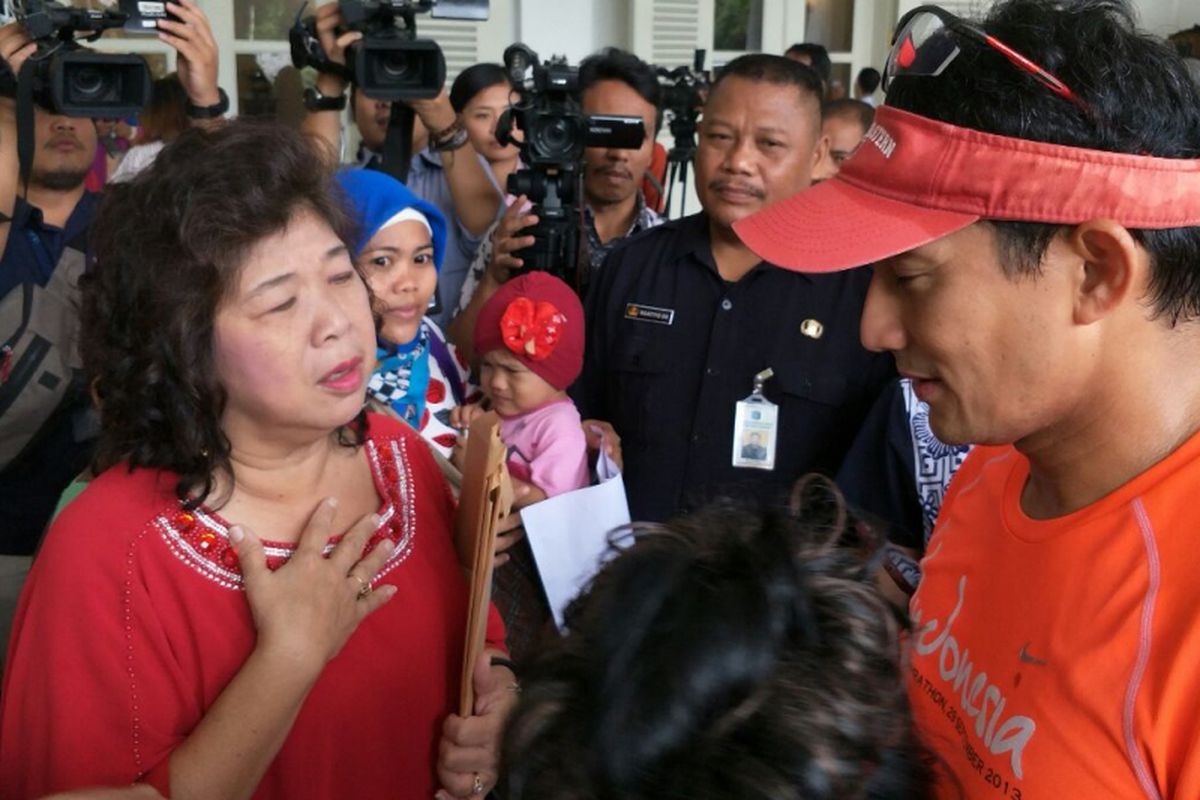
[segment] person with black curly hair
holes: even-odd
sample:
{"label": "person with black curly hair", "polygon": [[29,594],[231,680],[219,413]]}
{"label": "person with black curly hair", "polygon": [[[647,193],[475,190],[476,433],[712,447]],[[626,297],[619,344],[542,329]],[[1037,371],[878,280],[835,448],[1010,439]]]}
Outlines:
{"label": "person with black curly hair", "polygon": [[759,510],[723,499],[662,525],[637,525],[613,537],[619,552],[566,611],[566,634],[525,669],[522,697],[506,734],[504,754],[509,800],[631,800],[684,797],[694,800],[813,800],[860,798],[915,800],[924,796],[932,767],[915,740],[905,693],[899,622],[873,584],[876,547],[868,530],[857,527],[831,483],[815,476],[795,486],[792,509]]}
{"label": "person with black curly hair", "polygon": [[[164,149],[151,168],[107,196],[93,232],[98,264],[82,289],[83,361],[102,415],[93,482],[53,522],[20,601],[0,712],[0,770],[5,798],[25,798],[85,786],[146,783],[172,798],[323,798],[346,796],[421,798],[478,795],[495,783],[499,732],[513,700],[511,671],[484,658],[475,667],[476,716],[456,717],[468,597],[452,541],[453,500],[429,451],[409,425],[361,411],[376,344],[368,289],[351,262],[352,225],[311,140],[279,125],[238,122],[212,132],[189,130]],[[493,610],[488,638],[501,653],[504,630]]]}

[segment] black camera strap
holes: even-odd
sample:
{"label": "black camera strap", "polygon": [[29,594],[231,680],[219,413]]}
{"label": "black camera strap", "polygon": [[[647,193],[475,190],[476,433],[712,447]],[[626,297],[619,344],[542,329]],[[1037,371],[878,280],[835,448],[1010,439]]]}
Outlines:
{"label": "black camera strap", "polygon": [[402,183],[406,183],[411,164],[413,133],[415,114],[411,107],[400,101],[393,100],[382,155],[382,171],[397,179]]}
{"label": "black camera strap", "polygon": [[573,198],[576,214],[575,226],[566,242],[565,255],[574,260],[575,270],[573,286],[580,298],[584,297],[592,278],[592,268],[589,236],[587,235],[588,225],[586,206],[586,196],[584,192],[584,169],[578,169],[575,175],[575,185]]}
{"label": "black camera strap", "polygon": [[34,120],[35,116],[33,99],[34,89],[34,63],[31,57],[22,64],[17,81],[16,108],[17,124],[17,146],[20,178],[23,183],[24,190],[22,196],[27,196],[29,183],[36,145]]}
{"label": "black camera strap", "polygon": [[8,62],[4,60],[0,60],[0,97],[16,97],[16,76]]}

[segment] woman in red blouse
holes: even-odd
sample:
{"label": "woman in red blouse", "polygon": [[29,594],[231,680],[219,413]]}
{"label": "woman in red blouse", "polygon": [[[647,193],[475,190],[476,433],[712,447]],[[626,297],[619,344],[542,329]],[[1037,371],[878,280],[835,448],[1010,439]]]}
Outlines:
{"label": "woman in red blouse", "polygon": [[[514,701],[512,673],[483,659],[475,669],[476,715],[455,716],[468,596],[451,540],[453,501],[428,451],[407,425],[361,412],[375,335],[367,292],[346,251],[350,232],[328,175],[304,138],[280,127],[235,123],[213,132],[191,130],[164,151],[150,171],[110,193],[93,229],[97,264],[84,289],[82,350],[88,376],[103,413],[94,480],[51,526],[20,601],[0,704],[0,797],[21,799],[84,786],[147,783],[171,798],[479,797],[496,782],[499,732]],[[488,639],[499,647],[504,633],[493,612]]]}

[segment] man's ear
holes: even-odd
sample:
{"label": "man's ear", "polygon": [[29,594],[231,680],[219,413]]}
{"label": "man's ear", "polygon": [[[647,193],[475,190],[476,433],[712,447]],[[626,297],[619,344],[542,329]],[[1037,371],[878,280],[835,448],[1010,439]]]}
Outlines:
{"label": "man's ear", "polygon": [[828,179],[837,174],[839,167],[833,160],[831,141],[828,135],[823,133],[818,139],[814,151],[814,158],[811,173],[813,183]]}
{"label": "man's ear", "polygon": [[813,152],[812,169],[812,175],[817,176],[824,169],[829,171],[829,174],[823,177],[830,177],[837,172],[837,166],[832,164],[831,143],[829,136],[822,131],[819,135]]}
{"label": "man's ear", "polygon": [[1108,316],[1123,303],[1133,297],[1148,284],[1150,265],[1149,253],[1137,243],[1128,229],[1111,219],[1094,219],[1076,226],[1067,237],[1066,243],[1075,257],[1080,259],[1074,306],[1074,319],[1079,324],[1089,324]]}

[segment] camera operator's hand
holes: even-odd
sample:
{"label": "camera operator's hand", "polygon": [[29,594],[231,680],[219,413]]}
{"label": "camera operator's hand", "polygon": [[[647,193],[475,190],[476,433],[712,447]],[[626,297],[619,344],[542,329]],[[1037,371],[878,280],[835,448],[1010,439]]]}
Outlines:
{"label": "camera operator's hand", "polygon": [[[330,2],[317,7],[314,14],[314,25],[319,43],[329,61],[344,66],[346,62],[346,49],[353,43],[361,39],[363,34],[356,32],[337,33],[344,23],[338,2]],[[342,137],[341,110],[310,110],[305,114],[301,127],[302,131],[325,145],[325,155],[331,165],[340,162]],[[325,98],[335,98],[344,95],[347,87],[347,82],[343,76],[319,71],[316,78],[315,88]]]}
{"label": "camera operator's hand", "polygon": [[539,217],[528,212],[529,202],[527,196],[521,195],[512,199],[505,212],[492,228],[487,246],[481,247],[471,270],[476,274],[482,272],[479,282],[469,300],[450,323],[448,333],[460,356],[471,362],[475,362],[474,332],[478,317],[484,305],[511,276],[512,270],[522,267],[524,261],[514,255],[515,251],[534,245],[534,236],[517,236],[518,231],[537,223]]}
{"label": "camera operator's hand", "polygon": [[514,255],[515,251],[534,245],[535,239],[532,235],[518,236],[518,232],[537,223],[539,217],[526,211],[529,204],[528,198],[523,195],[514,198],[493,233],[492,240],[493,247],[485,276],[498,286],[506,282],[511,275],[511,271],[523,267],[524,261]]}
{"label": "camera operator's hand", "polygon": [[[12,70],[15,77],[22,65],[36,50],[36,44],[30,40],[23,26],[15,21],[0,27],[0,56]],[[12,98],[3,98],[11,103]]]}
{"label": "camera operator's hand", "polygon": [[427,130],[433,133],[449,129],[456,121],[457,115],[450,103],[447,90],[443,87],[438,96],[428,99],[405,101],[408,106],[412,108]]}
{"label": "camera operator's hand", "polygon": [[[0,215],[0,219],[13,216],[18,187],[18,161],[16,107],[14,98],[0,96]],[[24,28],[16,21],[0,27],[0,57],[13,71],[14,78],[27,59],[35,53],[36,46],[28,37]],[[0,224],[0,253],[4,253],[11,224]]]}
{"label": "camera operator's hand", "polygon": [[218,86],[218,48],[207,17],[194,0],[178,0],[178,2],[168,2],[166,6],[169,12],[178,17],[178,21],[164,19],[158,20],[159,39],[174,48],[178,54],[176,69],[180,81],[193,105],[202,107],[217,105],[220,101]]}
{"label": "camera operator's hand", "polygon": [[[362,33],[353,31],[338,34],[338,29],[344,24],[337,1],[317,7],[314,15],[317,37],[329,61],[345,66],[346,62],[346,49],[352,44],[362,39]],[[322,72],[317,76],[317,88],[324,96],[336,96],[345,92],[347,82],[340,76]]]}
{"label": "camera operator's hand", "polygon": [[[16,77],[25,61],[36,52],[36,43],[32,42],[21,24],[15,21],[0,27],[0,57],[12,72],[12,80],[15,88]],[[0,140],[0,147],[11,148],[13,157],[16,157],[15,133],[16,129],[15,110],[15,97],[0,96]],[[0,208],[5,213],[12,211]]]}
{"label": "camera operator's hand", "polygon": [[[502,206],[503,194],[490,174],[485,160],[472,146],[450,102],[447,90],[444,85],[435,98],[405,101],[414,112],[428,133],[428,144],[436,150],[442,164],[444,177],[449,188],[457,222],[473,236],[482,237],[499,216]],[[422,147],[414,135],[414,149]],[[447,140],[454,143],[446,145]]]}

